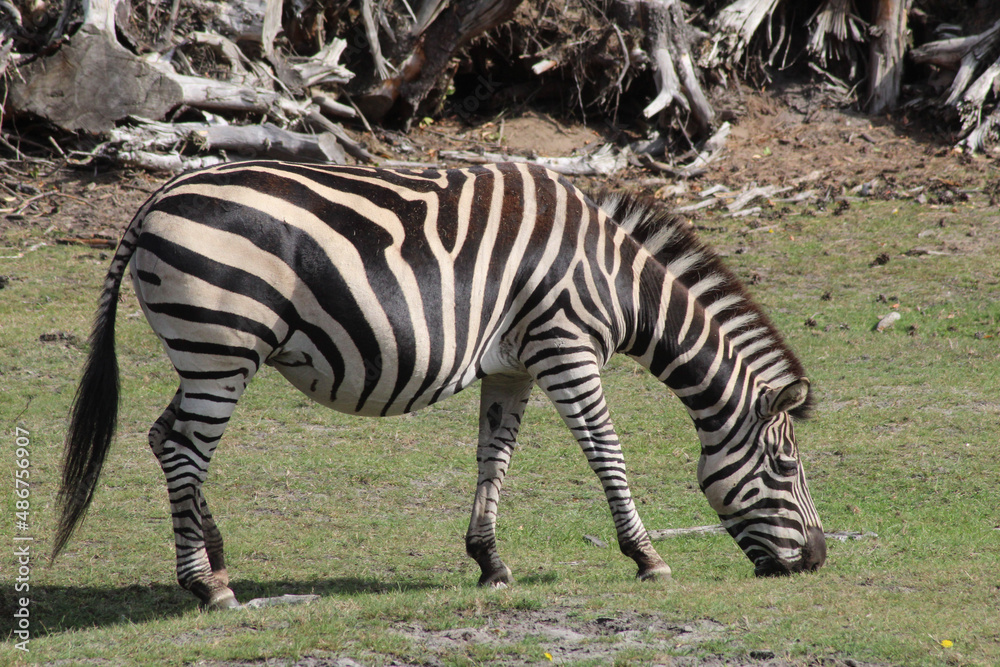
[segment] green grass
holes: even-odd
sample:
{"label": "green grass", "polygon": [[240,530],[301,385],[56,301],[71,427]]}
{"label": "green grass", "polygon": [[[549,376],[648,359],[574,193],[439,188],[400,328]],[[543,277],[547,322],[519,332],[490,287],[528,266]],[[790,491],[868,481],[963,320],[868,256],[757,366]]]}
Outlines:
{"label": "green grass", "polygon": [[[814,498],[827,530],[872,531],[879,537],[829,545],[829,563],[816,574],[758,581],[736,544],[725,535],[685,537],[657,543],[675,578],[652,585],[633,582],[634,565],[614,548],[599,549],[582,540],[585,533],[614,545],[613,527],[599,484],[553,409],[534,395],[500,508],[499,544],[519,583],[503,592],[476,589],[477,567],[465,556],[463,538],[475,483],[476,388],[415,415],[381,420],[350,418],[312,404],[269,368],[261,371],[243,399],[214,460],[206,492],[226,540],[230,575],[239,598],[315,592],[323,597],[312,605],[204,615],[174,581],[173,547],[163,476],[145,444],[147,431],[176,389],[175,376],[128,289],[119,308],[117,338],[124,385],[119,433],[88,519],[60,560],[47,566],[61,442],[106,261],[93,251],[51,245],[0,263],[0,274],[11,277],[0,297],[0,411],[5,428],[1,451],[4,552],[11,553],[14,534],[32,535],[30,654],[0,645],[0,663],[184,664],[280,658],[349,656],[366,665],[399,661],[432,664],[549,663],[543,654],[555,644],[536,632],[511,633],[498,643],[426,642],[419,638],[468,627],[503,633],[504,625],[554,614],[576,628],[602,617],[642,619],[665,644],[621,645],[614,663],[633,666],[668,659],[671,654],[741,656],[761,650],[795,661],[837,657],[900,665],[1000,665],[1000,515],[997,510],[1000,429],[1000,217],[981,204],[945,210],[898,203],[857,204],[841,215],[797,209],[771,222],[771,233],[710,215],[699,221],[739,275],[759,281],[752,289],[802,359],[818,397],[815,419],[798,426],[799,442]],[[686,527],[716,520],[696,485],[697,442],[681,404],[631,361],[617,358],[605,372],[610,404],[622,438],[640,511],[648,528]],[[14,532],[14,424],[31,432],[31,529]],[[672,640],[664,627],[708,619],[725,629],[694,645]],[[6,582],[0,634],[7,636],[14,596]],[[871,330],[878,319],[895,308],[902,318],[883,334]],[[604,661],[556,655],[561,664],[608,664]],[[13,236],[3,246],[30,246],[32,238]],[[61,332],[62,340],[40,341],[39,335]],[[905,255],[916,248],[945,253]],[[870,266],[884,252],[889,263]]]}

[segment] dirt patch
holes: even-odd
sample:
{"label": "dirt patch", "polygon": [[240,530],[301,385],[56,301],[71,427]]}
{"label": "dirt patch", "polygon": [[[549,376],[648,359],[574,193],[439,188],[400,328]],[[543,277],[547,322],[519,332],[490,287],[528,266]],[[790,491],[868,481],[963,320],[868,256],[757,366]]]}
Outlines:
{"label": "dirt patch", "polygon": [[78,170],[66,168],[47,173],[35,174],[31,164],[23,168],[7,163],[1,166],[4,173],[4,191],[0,194],[8,203],[3,207],[6,212],[0,219],[0,238],[19,230],[29,232],[32,238],[77,239],[104,237],[115,243],[132,216],[146,198],[169,177],[142,172]]}
{"label": "dirt patch", "polygon": [[[820,660],[794,660],[779,658],[770,650],[750,650],[735,659],[708,654],[707,643],[738,641],[738,632],[710,619],[700,619],[680,624],[650,615],[626,613],[588,618],[561,606],[546,610],[509,612],[493,615],[485,624],[441,630],[430,630],[417,623],[399,623],[391,631],[405,639],[423,656],[419,663],[393,662],[396,667],[433,666],[456,663],[456,656],[478,656],[477,660],[510,667],[550,664],[615,664],[619,661],[686,667],[802,667],[808,665],[822,665],[830,667],[876,667],[875,663],[866,663],[847,658],[828,658]],[[275,667],[358,667],[365,663],[348,658],[318,654],[294,660],[275,660],[249,662],[209,661],[196,663],[201,667],[240,667],[264,664]],[[524,655],[528,651],[538,655]]]}
{"label": "dirt patch", "polygon": [[[594,143],[602,141],[602,137],[597,131],[582,125],[565,125],[547,115],[531,114],[503,121],[503,134],[501,142],[511,153],[526,155],[531,154],[563,156],[571,155],[576,151],[584,150]],[[500,124],[495,122],[490,125],[497,126]]]}
{"label": "dirt patch", "polygon": [[735,95],[730,105],[739,109],[740,117],[735,121],[723,158],[711,166],[701,182],[721,183],[736,190],[754,182],[760,185],[791,185],[808,178],[810,187],[826,187],[838,193],[880,177],[887,185],[900,189],[939,185],[981,187],[991,176],[995,181],[997,162],[988,158],[969,156],[953,148],[954,137],[928,131],[918,119],[911,119],[904,115],[890,119],[864,116],[837,105],[838,100],[813,87],[789,85],[768,93]]}
{"label": "dirt patch", "polygon": [[[486,625],[431,632],[417,624],[399,625],[394,630],[432,656],[464,651],[475,645],[499,649],[521,643],[537,644],[538,656],[532,659],[513,661],[505,664],[536,664],[547,661],[572,664],[584,661],[611,664],[617,654],[623,651],[674,655],[691,651],[708,641],[725,637],[727,628],[715,621],[704,619],[681,625],[673,624],[652,616],[628,614],[584,620],[560,607],[541,611],[528,611],[495,615]],[[710,664],[700,660],[695,662],[686,661],[675,664]]]}

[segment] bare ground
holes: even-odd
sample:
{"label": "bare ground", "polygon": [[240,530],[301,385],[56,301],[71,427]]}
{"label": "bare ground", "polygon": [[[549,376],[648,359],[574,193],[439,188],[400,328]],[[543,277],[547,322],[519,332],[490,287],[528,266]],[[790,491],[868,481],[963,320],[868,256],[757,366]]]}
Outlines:
{"label": "bare ground", "polygon": [[[511,666],[555,664],[559,665],[586,664],[609,665],[621,660],[623,651],[628,651],[631,660],[625,660],[629,664],[651,664],[675,667],[804,667],[813,665],[827,667],[879,667],[878,665],[841,657],[794,661],[777,658],[773,652],[765,650],[751,651],[741,658],[704,657],[704,643],[732,639],[739,632],[710,619],[699,619],[683,624],[672,623],[652,615],[621,613],[614,616],[582,621],[575,610],[556,607],[547,610],[511,612],[495,615],[482,627],[460,627],[444,630],[430,630],[416,623],[398,624],[393,631],[409,640],[413,646],[424,651],[424,659],[418,663],[392,662],[395,667],[422,667],[449,664],[441,655],[485,655],[484,649],[496,651],[495,657],[483,661],[488,664]],[[361,667],[362,663],[352,659],[319,653],[299,660],[273,660],[250,662],[205,661],[197,663],[198,667],[250,667],[255,664],[273,667]],[[529,659],[504,657],[504,648],[521,642],[538,644],[538,656]]]}
{"label": "bare ground", "polygon": [[[663,190],[676,182],[657,173],[631,166],[609,178],[576,178],[585,190],[606,186],[658,192],[672,207],[695,201],[703,190],[718,183],[736,191],[751,185],[789,187],[783,198],[809,188],[828,201],[869,183],[874,197],[917,196],[916,189],[935,204],[970,191],[981,191],[995,203],[1000,187],[1000,158],[966,155],[952,148],[953,137],[933,132],[904,116],[889,119],[871,118],[838,108],[836,99],[812,88],[791,85],[776,93],[737,92],[718,103],[725,116],[736,117],[723,156],[708,167],[708,172],[684,185]],[[129,170],[4,163],[0,236],[21,228],[35,241],[97,236],[115,241],[143,200],[169,177]],[[567,124],[543,113],[532,112],[470,126],[455,118],[415,129],[408,135],[379,131],[379,136],[364,135],[374,152],[386,158],[441,164],[441,150],[479,150],[517,155],[566,156],[588,151],[602,142],[641,138],[610,125],[599,127]]]}

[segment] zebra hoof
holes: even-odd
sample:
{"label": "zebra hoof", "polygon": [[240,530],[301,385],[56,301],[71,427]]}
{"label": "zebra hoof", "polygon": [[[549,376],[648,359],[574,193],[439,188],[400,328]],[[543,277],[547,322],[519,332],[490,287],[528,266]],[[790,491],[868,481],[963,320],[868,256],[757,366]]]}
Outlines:
{"label": "zebra hoof", "polygon": [[227,588],[215,593],[208,602],[202,605],[202,609],[206,611],[215,611],[229,609],[236,609],[242,607],[231,590]]}
{"label": "zebra hoof", "polygon": [[672,575],[670,567],[664,563],[663,563],[646,570],[637,572],[637,579],[641,581],[650,581],[670,579]]}
{"label": "zebra hoof", "polygon": [[485,573],[479,578],[478,586],[496,589],[501,589],[506,588],[514,583],[513,575],[505,565],[503,568],[488,575]]}

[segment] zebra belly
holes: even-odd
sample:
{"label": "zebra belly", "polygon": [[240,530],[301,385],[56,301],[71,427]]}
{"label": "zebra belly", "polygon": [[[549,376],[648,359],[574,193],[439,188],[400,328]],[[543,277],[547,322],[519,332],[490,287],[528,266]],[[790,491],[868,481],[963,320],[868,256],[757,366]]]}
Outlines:
{"label": "zebra belly", "polygon": [[366,382],[371,382],[376,364],[370,361],[364,364],[364,369],[346,377],[339,378],[307,352],[295,349],[285,349],[266,360],[268,364],[274,367],[297,389],[321,405],[348,414],[367,416],[390,416],[413,412],[459,392],[477,379],[475,373],[465,373],[438,386],[432,383],[428,390],[416,397],[394,396],[392,392],[385,389],[365,392]]}

